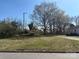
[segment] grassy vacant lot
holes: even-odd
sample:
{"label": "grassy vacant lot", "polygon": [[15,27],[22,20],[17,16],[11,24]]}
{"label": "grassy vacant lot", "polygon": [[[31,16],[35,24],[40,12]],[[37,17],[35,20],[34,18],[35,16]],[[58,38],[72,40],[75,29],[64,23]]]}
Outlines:
{"label": "grassy vacant lot", "polygon": [[19,38],[14,38],[4,39],[0,39],[0,51],[43,51],[46,52],[44,51],[53,52],[79,52],[79,41],[66,39],[61,38],[54,36],[47,37],[43,36],[45,37],[35,37],[29,38],[31,37]]}

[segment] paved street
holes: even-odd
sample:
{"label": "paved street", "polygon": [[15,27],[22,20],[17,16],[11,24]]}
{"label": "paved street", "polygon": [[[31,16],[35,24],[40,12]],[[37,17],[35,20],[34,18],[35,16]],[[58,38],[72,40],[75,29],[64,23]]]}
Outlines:
{"label": "paved street", "polygon": [[0,59],[79,59],[79,54],[73,53],[0,53]]}

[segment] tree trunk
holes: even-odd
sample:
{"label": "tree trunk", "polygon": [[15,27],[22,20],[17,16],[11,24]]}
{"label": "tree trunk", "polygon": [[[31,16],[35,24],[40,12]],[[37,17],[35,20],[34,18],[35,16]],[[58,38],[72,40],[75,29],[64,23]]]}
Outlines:
{"label": "tree trunk", "polygon": [[49,27],[50,25],[50,32],[52,35],[52,25],[50,23]]}
{"label": "tree trunk", "polygon": [[44,24],[44,28],[43,32],[44,30],[44,35],[46,35],[46,31],[47,27],[46,25],[46,21],[45,14],[43,20]]}

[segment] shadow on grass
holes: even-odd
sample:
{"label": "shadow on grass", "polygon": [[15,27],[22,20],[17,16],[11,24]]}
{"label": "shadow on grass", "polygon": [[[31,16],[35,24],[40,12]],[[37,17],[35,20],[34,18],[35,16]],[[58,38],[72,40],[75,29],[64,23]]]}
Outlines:
{"label": "shadow on grass", "polygon": [[42,34],[40,35],[22,35],[14,36],[4,37],[0,37],[0,41],[1,39],[5,39],[16,40],[21,40],[30,38],[34,38],[38,37],[36,38],[43,37],[49,37],[58,36],[60,35],[54,34],[48,34],[44,35]]}

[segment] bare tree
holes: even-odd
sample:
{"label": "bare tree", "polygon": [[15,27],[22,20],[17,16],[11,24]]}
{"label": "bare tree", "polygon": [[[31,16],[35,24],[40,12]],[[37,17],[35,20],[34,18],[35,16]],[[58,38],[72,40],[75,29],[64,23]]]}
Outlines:
{"label": "bare tree", "polygon": [[31,15],[34,22],[40,26],[41,27],[43,27],[44,34],[46,34],[47,30],[47,28],[50,32],[51,33],[52,33],[54,28],[54,31],[56,27],[57,29],[55,30],[59,30],[57,31],[62,32],[62,28],[65,26],[63,26],[66,22],[67,24],[69,20],[69,16],[67,15],[65,15],[64,11],[60,10],[56,5],[57,4],[51,3],[45,3],[45,2],[39,5],[36,5],[32,15]]}
{"label": "bare tree", "polygon": [[[32,17],[32,18],[34,21],[35,22],[42,27],[43,27],[44,34],[46,34],[47,26],[48,28],[48,23],[49,23],[51,28],[51,24],[50,23],[52,22],[50,22],[52,20],[54,13],[57,9],[56,5],[53,3],[45,3],[45,2],[39,5],[36,5],[36,6],[33,12]],[[50,21],[49,21],[49,20],[50,20]]]}
{"label": "bare tree", "polygon": [[60,10],[57,12],[55,19],[56,17],[56,25],[58,29],[58,32],[62,33],[64,31],[65,25],[65,24],[69,23],[70,17],[67,15],[65,15],[64,11]]}

